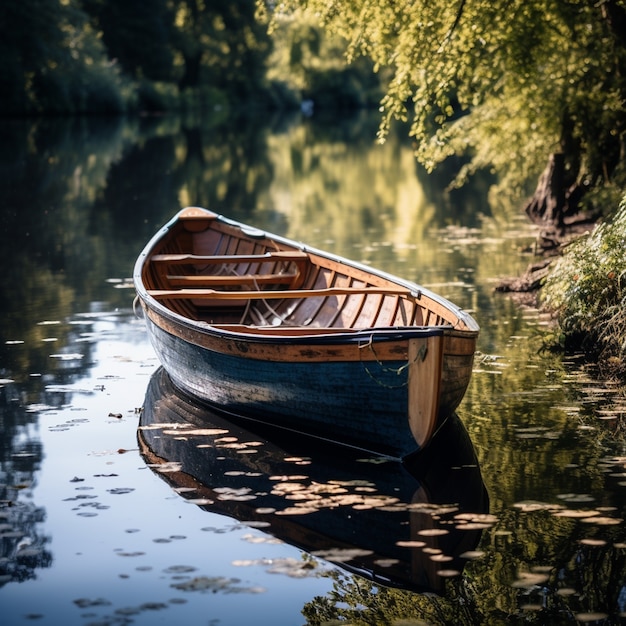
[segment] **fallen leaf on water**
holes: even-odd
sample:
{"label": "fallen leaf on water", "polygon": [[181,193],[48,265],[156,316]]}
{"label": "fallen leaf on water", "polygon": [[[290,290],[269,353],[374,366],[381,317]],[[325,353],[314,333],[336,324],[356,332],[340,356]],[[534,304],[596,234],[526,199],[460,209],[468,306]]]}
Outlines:
{"label": "fallen leaf on water", "polygon": [[517,579],[512,584],[512,588],[529,588],[546,582],[549,578],[547,574],[543,573],[524,572],[520,572]]}
{"label": "fallen leaf on water", "polygon": [[481,558],[485,555],[485,552],[480,550],[470,550],[465,552],[460,555],[461,558],[472,559],[472,560],[476,559]]}
{"label": "fallen leaf on water", "polygon": [[426,543],[422,541],[412,540],[404,540],[406,541],[401,540],[396,542],[396,545],[400,547],[421,548],[426,546]]}
{"label": "fallen leaf on water", "polygon": [[623,520],[616,518],[605,516],[599,516],[595,517],[590,517],[579,520],[584,523],[590,523],[600,525],[617,525],[621,524]]}
{"label": "fallen leaf on water", "polygon": [[587,519],[600,514],[598,511],[567,509],[563,509],[553,513],[554,516],[559,517],[578,519],[588,518]]}
{"label": "fallen leaf on water", "polygon": [[307,514],[313,513],[318,511],[318,509],[310,507],[309,508],[301,507],[297,507],[289,507],[281,511],[276,511],[275,515],[280,516],[302,515]]}
{"label": "fallen leaf on water", "polygon": [[449,530],[433,528],[431,529],[423,529],[419,531],[418,530],[418,535],[425,536],[439,536],[449,534]]}
{"label": "fallen leaf on water", "polygon": [[594,547],[598,547],[606,545],[606,540],[586,538],[588,539],[583,539],[579,541],[580,544]]}
{"label": "fallen leaf on water", "polygon": [[593,622],[606,619],[609,615],[605,613],[601,613],[579,613],[575,615],[577,621],[585,623],[589,622]]}

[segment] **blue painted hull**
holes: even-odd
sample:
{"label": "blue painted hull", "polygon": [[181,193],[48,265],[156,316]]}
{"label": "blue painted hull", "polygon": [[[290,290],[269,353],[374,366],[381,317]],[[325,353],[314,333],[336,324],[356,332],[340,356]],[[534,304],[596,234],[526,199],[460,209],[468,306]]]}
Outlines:
{"label": "blue painted hull", "polygon": [[418,446],[410,430],[407,414],[408,397],[406,361],[385,362],[276,362],[242,358],[210,351],[165,331],[153,323],[148,323],[151,342],[175,385],[187,393],[227,412],[394,458],[402,458],[417,450]]}

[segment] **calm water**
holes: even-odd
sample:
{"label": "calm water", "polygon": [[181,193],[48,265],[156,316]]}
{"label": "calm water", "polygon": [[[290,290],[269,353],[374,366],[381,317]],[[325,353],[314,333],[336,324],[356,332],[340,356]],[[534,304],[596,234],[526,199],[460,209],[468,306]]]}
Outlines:
{"label": "calm water", "polygon": [[[514,208],[501,205],[483,178],[463,193],[447,191],[448,175],[427,176],[415,166],[409,145],[393,136],[385,146],[374,145],[376,121],[365,116],[339,123],[305,120],[187,120],[159,118],[0,123],[1,258],[0,303],[0,607],[2,624],[324,624],[336,618],[359,624],[404,623],[619,623],[626,610],[626,442],[621,425],[626,404],[618,389],[598,381],[573,360],[565,361],[540,349],[547,322],[533,309],[521,307],[493,291],[499,277],[516,274],[526,267],[534,234]],[[310,442],[240,429],[172,394],[133,310],[132,265],[144,242],[183,205],[202,205],[234,218],[379,267],[429,286],[474,313],[482,328],[472,383],[455,421],[419,467],[407,469],[312,446]],[[390,585],[380,587],[352,572],[372,568]]]}

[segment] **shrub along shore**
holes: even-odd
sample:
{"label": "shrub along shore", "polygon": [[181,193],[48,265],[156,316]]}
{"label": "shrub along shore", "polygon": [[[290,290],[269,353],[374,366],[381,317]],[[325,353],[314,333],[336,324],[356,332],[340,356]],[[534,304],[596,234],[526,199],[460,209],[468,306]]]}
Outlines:
{"label": "shrub along shore", "polygon": [[582,351],[589,360],[598,364],[602,375],[626,381],[626,196],[611,219],[599,223],[593,230],[565,245],[562,255],[550,264],[540,284],[538,299],[540,307],[554,314],[555,328],[547,342],[552,348],[558,348],[570,353]]}

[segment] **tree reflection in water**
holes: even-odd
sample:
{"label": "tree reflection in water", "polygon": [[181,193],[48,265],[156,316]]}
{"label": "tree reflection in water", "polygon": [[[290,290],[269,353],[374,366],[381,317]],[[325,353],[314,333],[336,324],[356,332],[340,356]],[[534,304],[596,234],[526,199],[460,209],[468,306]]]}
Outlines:
{"label": "tree reflection in water", "polygon": [[36,577],[36,569],[50,567],[52,563],[52,555],[47,548],[50,539],[41,533],[41,526],[45,519],[45,510],[29,500],[36,473],[39,469],[43,452],[41,444],[30,430],[31,420],[21,402],[20,395],[11,381],[0,381],[0,586],[12,582],[20,582]]}

